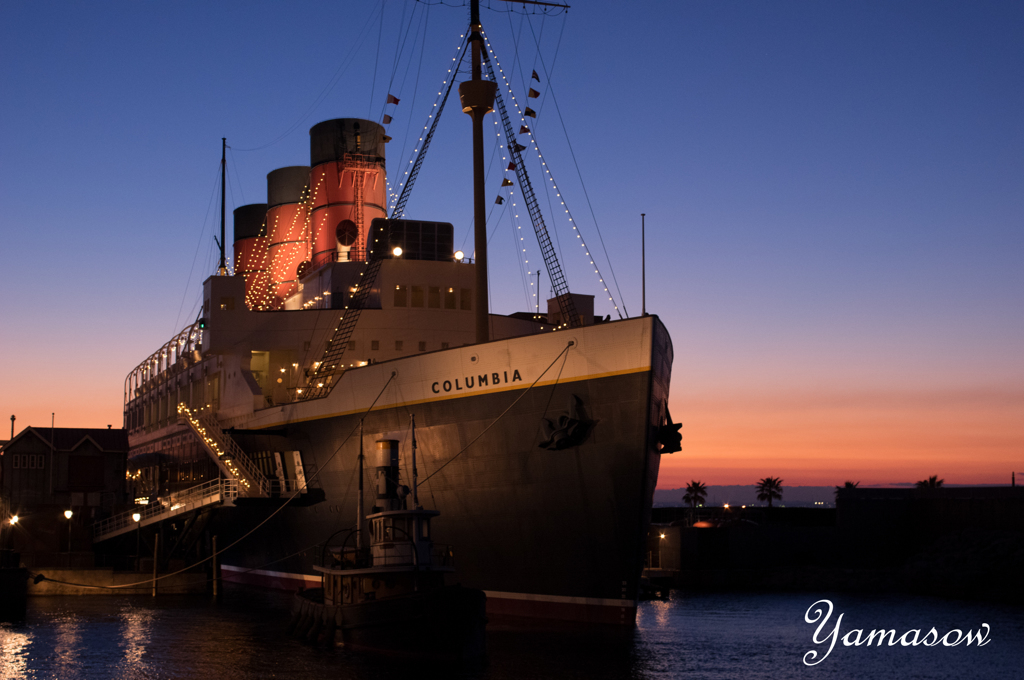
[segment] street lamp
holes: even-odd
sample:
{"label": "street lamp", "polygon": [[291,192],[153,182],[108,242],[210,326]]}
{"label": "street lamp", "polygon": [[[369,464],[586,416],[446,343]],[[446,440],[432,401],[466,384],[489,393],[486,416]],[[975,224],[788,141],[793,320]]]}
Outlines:
{"label": "street lamp", "polygon": [[137,572],[139,569],[140,559],[140,548],[141,514],[137,512],[132,514],[132,519],[136,523],[137,529],[136,562],[136,566]]}
{"label": "street lamp", "polygon": [[[12,515],[7,521],[9,525],[13,527],[18,523],[19,519],[18,515]],[[2,528],[4,524],[0,523],[0,537],[2,537]],[[0,550],[2,550],[4,545],[3,541],[0,539]]]}
{"label": "street lamp", "polygon": [[71,519],[73,515],[73,511],[69,509],[69,510],[64,511],[64,515],[68,522],[69,531],[68,548],[68,568],[72,567],[71,566],[71,550],[72,530],[72,526]]}

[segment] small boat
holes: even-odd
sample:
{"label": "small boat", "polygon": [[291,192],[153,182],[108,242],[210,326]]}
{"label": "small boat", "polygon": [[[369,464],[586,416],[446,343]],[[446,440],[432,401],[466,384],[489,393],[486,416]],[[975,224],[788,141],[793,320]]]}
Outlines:
{"label": "small boat", "polygon": [[[431,521],[441,513],[420,507],[416,490],[415,429],[412,425],[412,508],[407,507],[411,489],[399,484],[399,441],[387,439],[376,442],[376,499],[370,514],[363,518],[363,456],[361,444],[359,459],[359,495],[356,528],[350,531],[341,546],[324,546],[322,565],[313,567],[322,575],[322,587],[298,592],[293,609],[292,633],[313,642],[418,657],[452,659],[481,658],[485,649],[486,599],[483,591],[445,583],[455,575],[454,554],[450,546],[435,544],[431,539]],[[369,542],[364,541],[364,525],[368,525]]]}

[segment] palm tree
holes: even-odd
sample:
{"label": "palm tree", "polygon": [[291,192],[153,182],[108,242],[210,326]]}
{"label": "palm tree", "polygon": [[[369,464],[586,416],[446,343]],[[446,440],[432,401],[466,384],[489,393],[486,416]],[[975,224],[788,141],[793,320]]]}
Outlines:
{"label": "palm tree", "polygon": [[843,486],[836,486],[836,491],[835,493],[838,500],[839,491],[845,489],[856,489],[859,485],[859,481],[855,482],[847,480]]}
{"label": "palm tree", "polygon": [[941,487],[944,483],[944,479],[938,479],[937,475],[932,475],[927,479],[916,482],[916,488],[923,489],[936,489]]}
{"label": "palm tree", "polygon": [[771,508],[773,499],[782,500],[782,480],[778,478],[768,477],[760,480],[756,486],[758,501],[768,501],[768,507]]}
{"label": "palm tree", "polygon": [[698,505],[703,503],[707,497],[707,492],[706,485],[702,482],[693,479],[686,487],[686,492],[682,498],[683,502],[690,505],[692,510],[695,510]]}

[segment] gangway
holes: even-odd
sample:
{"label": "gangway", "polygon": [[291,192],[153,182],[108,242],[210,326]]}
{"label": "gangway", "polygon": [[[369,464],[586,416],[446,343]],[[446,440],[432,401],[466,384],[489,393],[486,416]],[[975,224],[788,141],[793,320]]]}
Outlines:
{"label": "gangway", "polygon": [[[230,504],[239,496],[239,481],[231,479],[217,479],[162,497],[157,498],[139,509],[119,514],[95,523],[93,527],[93,542],[97,543],[136,530],[137,527],[150,525],[179,515],[216,504]],[[137,523],[132,516],[137,513],[140,517]]]}
{"label": "gangway", "polygon": [[245,497],[256,498],[269,498],[278,487],[262,473],[257,466],[229,435],[222,430],[212,411],[205,409],[190,410],[184,403],[179,403],[177,408],[179,417],[194,433],[202,446],[210,455],[227,478],[238,481],[238,493]]}

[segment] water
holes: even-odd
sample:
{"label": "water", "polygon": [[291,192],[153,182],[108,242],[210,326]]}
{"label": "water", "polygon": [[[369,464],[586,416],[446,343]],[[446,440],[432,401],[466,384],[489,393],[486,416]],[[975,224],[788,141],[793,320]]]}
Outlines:
{"label": "water", "polygon": [[[446,677],[473,680],[545,678],[573,679],[794,678],[1018,678],[1024,659],[1024,608],[918,597],[785,594],[720,594],[684,595],[675,591],[670,602],[643,603],[634,631],[601,634],[568,630],[520,631],[494,624],[488,629],[488,662],[478,667],[444,666],[418,670],[417,677]],[[145,679],[304,678],[409,679],[410,663],[337,649],[314,648],[285,637],[290,595],[230,587],[220,605],[198,597],[59,597],[31,599],[26,623],[0,625],[0,676],[4,678]],[[983,647],[844,647],[840,641],[822,664],[807,668],[801,659],[811,648],[826,653],[828,645],[815,645],[811,639],[816,626],[804,622],[804,614],[815,600],[828,597],[836,605],[828,631],[842,612],[841,635],[854,628],[896,628],[898,636],[910,628],[937,628],[941,635],[953,628],[977,630],[983,622],[991,625],[990,642]]]}

